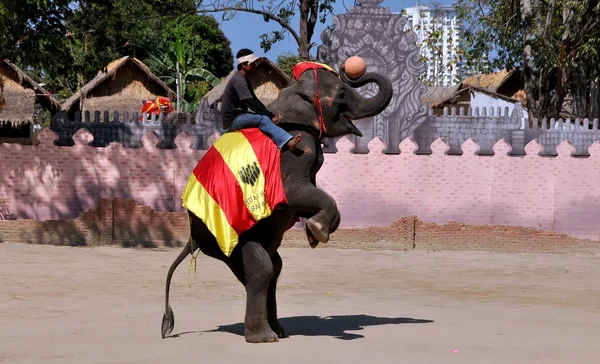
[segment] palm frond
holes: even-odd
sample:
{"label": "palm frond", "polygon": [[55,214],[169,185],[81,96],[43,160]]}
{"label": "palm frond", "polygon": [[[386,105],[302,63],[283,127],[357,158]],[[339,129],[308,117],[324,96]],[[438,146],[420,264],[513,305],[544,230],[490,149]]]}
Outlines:
{"label": "palm frond", "polygon": [[159,51],[156,52],[162,57],[160,58],[154,54],[149,55],[149,59],[150,59],[154,62],[158,63],[161,67],[168,69],[172,67],[173,66],[166,63],[170,63],[170,61],[167,56],[163,53]]}
{"label": "palm frond", "polygon": [[213,87],[219,84],[220,80],[209,71],[205,69],[201,68],[194,68],[187,71],[186,76],[191,76],[198,77],[203,79],[209,84]]}

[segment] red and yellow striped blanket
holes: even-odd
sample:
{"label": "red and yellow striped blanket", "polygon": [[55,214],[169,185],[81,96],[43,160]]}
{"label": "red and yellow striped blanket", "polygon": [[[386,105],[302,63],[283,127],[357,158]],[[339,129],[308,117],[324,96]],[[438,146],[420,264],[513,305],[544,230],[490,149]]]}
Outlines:
{"label": "red and yellow striped blanket", "polygon": [[182,196],[183,206],[202,219],[214,236],[223,252],[229,257],[238,242],[238,237],[260,220],[269,216],[278,204],[287,202],[282,182],[280,164],[280,151],[272,140],[257,128],[249,128],[238,131],[225,133],[214,143],[200,160],[190,176]]}

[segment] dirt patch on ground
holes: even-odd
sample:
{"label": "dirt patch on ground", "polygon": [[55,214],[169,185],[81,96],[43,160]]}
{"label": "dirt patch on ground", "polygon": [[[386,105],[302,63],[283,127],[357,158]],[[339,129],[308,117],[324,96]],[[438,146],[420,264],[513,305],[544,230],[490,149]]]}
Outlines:
{"label": "dirt patch on ground", "polygon": [[[400,219],[388,227],[373,227],[361,229],[340,229],[333,234],[328,244],[321,244],[322,247],[341,248],[352,248],[370,250],[414,250],[437,251],[441,250],[460,251],[472,251],[513,252],[523,253],[532,252],[556,253],[567,252],[588,252],[600,249],[600,243],[596,241],[573,238],[568,235],[516,226],[482,225],[471,225],[455,222],[440,224],[424,222],[413,216]],[[299,247],[304,247],[308,246],[304,230],[300,229],[288,231],[284,238],[284,246]]]}
{"label": "dirt patch on ground", "polygon": [[[388,227],[373,227],[358,229],[339,229],[332,235],[329,243],[320,245],[327,248],[351,248],[371,250],[396,250],[405,251],[417,249],[430,251],[443,250],[480,250],[500,252],[544,252],[589,251],[600,247],[599,241],[577,239],[563,234],[515,226],[479,225],[469,225],[458,222],[438,224],[421,221],[415,216],[407,216],[399,219]],[[140,205],[130,199],[106,198],[101,200],[99,206],[72,220],[50,221],[21,220],[11,221],[0,221],[0,242],[19,242],[35,244],[85,246],[113,245],[127,247],[181,247],[187,242],[189,223],[185,212],[158,212],[149,207]],[[300,227],[289,230],[284,237],[283,246],[309,248],[304,229]]]}

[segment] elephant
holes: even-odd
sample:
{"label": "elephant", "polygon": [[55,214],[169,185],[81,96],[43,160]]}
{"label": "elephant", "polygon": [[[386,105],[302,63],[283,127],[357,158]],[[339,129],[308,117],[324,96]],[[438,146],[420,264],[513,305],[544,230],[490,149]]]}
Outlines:
{"label": "elephant", "polygon": [[[341,217],[334,199],[327,193],[316,187],[316,175],[324,161],[322,146],[323,138],[354,134],[362,138],[362,133],[351,121],[380,114],[389,104],[393,95],[392,83],[380,73],[367,72],[357,79],[348,78],[344,70],[344,65],[340,65],[338,74],[326,69],[320,69],[303,72],[297,79],[293,78],[280,92],[276,100],[267,105],[268,109],[280,117],[279,125],[293,134],[302,133],[302,140],[295,150],[282,150],[280,157],[281,176],[288,204],[279,204],[268,217],[259,221],[250,229],[239,236],[238,243],[230,256],[226,256],[219,247],[215,238],[202,220],[189,211],[190,227],[190,238],[167,272],[165,295],[165,309],[161,329],[163,338],[173,331],[174,315],[169,303],[169,289],[173,273],[188,254],[194,254],[198,248],[206,256],[223,261],[245,288],[247,298],[244,324],[245,340],[251,343],[276,342],[288,336],[278,320],[276,297],[277,280],[282,270],[282,259],[278,252],[285,232],[301,217],[307,219],[305,229],[309,245],[314,249],[319,242],[326,243],[339,226]],[[373,82],[379,86],[379,92],[369,99],[362,96],[354,89]],[[322,113],[315,105],[315,92],[319,95]]]}

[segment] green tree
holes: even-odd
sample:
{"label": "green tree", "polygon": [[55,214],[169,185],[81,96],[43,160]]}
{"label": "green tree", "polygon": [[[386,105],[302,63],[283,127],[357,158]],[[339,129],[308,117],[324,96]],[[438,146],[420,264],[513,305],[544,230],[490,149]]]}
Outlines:
{"label": "green tree", "polygon": [[[298,63],[303,61],[300,56],[297,55],[290,52],[286,52],[279,55],[276,60],[276,64],[278,68],[292,78],[292,68]],[[314,61],[313,57],[309,57],[309,61]]]}
{"label": "green tree", "polygon": [[599,0],[518,0],[459,0],[456,6],[459,15],[468,25],[464,34],[465,43],[470,52],[466,54],[469,61],[480,59],[494,50],[497,54],[488,61],[492,67],[511,69],[520,68],[524,75],[527,98],[527,107],[531,123],[535,118],[558,117],[568,96],[580,104],[575,111],[582,116],[592,116],[600,103],[598,99],[598,80],[600,72],[600,7]]}
{"label": "green tree", "polygon": [[0,111],[4,108],[5,104],[5,100],[3,96],[4,84],[3,78],[1,76],[0,79]]}
{"label": "green tree", "polygon": [[189,105],[193,108],[199,100],[197,92],[188,92],[188,84],[194,79],[204,80],[209,86],[214,87],[221,81],[206,69],[199,67],[193,67],[192,63],[194,59],[194,49],[192,48],[187,52],[183,51],[182,41],[176,40],[170,47],[166,53],[157,50],[157,55],[152,55],[150,58],[155,65],[159,65],[165,72],[161,77],[170,87],[178,89],[180,97],[178,101],[178,106],[185,106],[180,110],[187,111],[191,111]]}
{"label": "green tree", "polygon": [[[175,90],[176,60],[174,45],[179,41],[181,49],[181,67],[187,70],[182,73],[184,78],[180,80],[185,89],[183,94],[184,104],[193,107],[207,91],[215,85],[215,80],[227,76],[233,68],[233,57],[229,41],[220,28],[219,23],[211,16],[198,15],[194,12],[176,18],[168,21],[156,51],[145,61],[156,74],[165,76],[170,86]],[[187,73],[191,70],[206,70],[214,79],[207,79]]]}
{"label": "green tree", "polygon": [[31,66],[38,68],[45,67],[52,67],[64,61],[64,49],[65,21],[71,13],[69,6],[69,0],[1,0],[0,5],[0,59],[6,58],[26,70]]}
{"label": "green tree", "polygon": [[161,37],[160,48],[166,51],[175,41],[181,41],[183,54],[187,54],[194,53],[191,62],[191,67],[204,68],[219,78],[227,76],[233,68],[233,55],[230,47],[231,43],[222,31],[219,24],[214,17],[191,14],[186,14],[168,21]]}
{"label": "green tree", "polygon": [[163,16],[154,9],[155,2],[139,0],[115,0],[111,1],[97,0],[81,0],[73,4],[73,15],[68,21],[69,36],[68,47],[73,59],[72,67],[78,78],[78,88],[82,82],[90,79],[109,62],[126,55],[144,59],[153,51],[160,42],[160,37],[164,24]]}
{"label": "green tree", "polygon": [[[280,25],[281,29],[261,35],[261,47],[265,52],[269,51],[274,43],[285,39],[287,33],[298,43],[298,53],[301,59],[308,60],[311,48],[316,44],[311,41],[317,21],[325,23],[328,15],[332,13],[335,0],[263,0],[256,2],[252,0],[213,0],[208,4],[202,3],[199,7],[199,11],[203,13],[211,13],[222,12],[222,20],[231,20],[237,12],[243,12],[256,14],[262,16],[265,22],[274,21]],[[297,14],[299,15],[299,25],[297,29],[292,26],[291,21]]]}
{"label": "green tree", "polygon": [[[109,62],[126,55],[133,56],[142,59],[148,56],[160,42],[162,33],[166,27],[166,23],[185,14],[195,13],[195,0],[114,0],[110,1],[96,0],[75,0],[65,2],[68,6],[63,10],[61,23],[55,22],[51,25],[60,31],[60,39],[53,47],[53,52],[60,61],[43,63],[37,62],[29,63],[39,71],[39,75],[47,84],[49,89],[56,90],[65,97],[71,94],[92,78]],[[58,0],[25,0],[45,4],[55,4]],[[36,32],[46,42],[46,34]]]}
{"label": "green tree", "polygon": [[[65,20],[66,33],[63,37],[64,60],[55,67],[45,69],[42,75],[51,90],[58,90],[66,98],[91,79],[110,62],[123,56],[132,56],[145,61],[159,50],[165,54],[176,39],[181,39],[184,52],[194,49],[194,57],[189,68],[205,68],[219,77],[229,73],[233,66],[230,44],[214,18],[196,15],[195,0],[115,0],[108,2],[101,0],[79,0],[71,3],[70,8],[71,13]],[[199,81],[191,88],[199,92],[206,92],[208,85]],[[151,67],[153,71],[161,74],[167,70]]]}
{"label": "green tree", "polygon": [[[212,16],[197,15],[196,0],[114,0],[106,2],[102,0],[1,0],[0,5],[0,58],[8,58],[40,81],[46,83],[46,88],[65,98],[71,95],[91,79],[110,62],[125,55],[133,56],[144,61],[158,50],[166,53],[175,39],[181,39],[184,53],[194,48],[194,56],[188,64],[189,68],[204,68],[218,77],[226,76],[234,66],[229,42]],[[211,86],[202,80],[190,82],[189,93],[202,94]]]}

